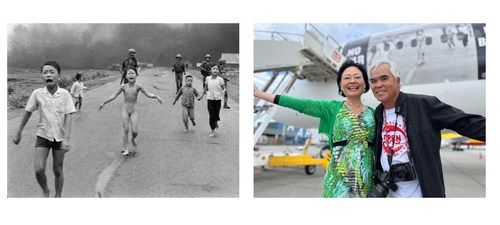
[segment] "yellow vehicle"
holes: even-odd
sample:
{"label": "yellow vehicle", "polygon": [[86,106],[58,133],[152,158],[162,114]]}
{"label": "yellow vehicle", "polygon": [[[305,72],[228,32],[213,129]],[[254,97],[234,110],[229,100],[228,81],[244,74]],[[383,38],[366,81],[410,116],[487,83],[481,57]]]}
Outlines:
{"label": "yellow vehicle", "polygon": [[256,151],[254,153],[254,167],[276,167],[299,166],[305,166],[305,170],[306,174],[311,175],[315,173],[316,169],[316,165],[321,165],[326,171],[331,155],[331,151],[327,150],[325,155],[318,158],[308,155],[308,149],[312,141],[311,134],[302,150],[296,153],[285,152],[281,153],[263,153]]}

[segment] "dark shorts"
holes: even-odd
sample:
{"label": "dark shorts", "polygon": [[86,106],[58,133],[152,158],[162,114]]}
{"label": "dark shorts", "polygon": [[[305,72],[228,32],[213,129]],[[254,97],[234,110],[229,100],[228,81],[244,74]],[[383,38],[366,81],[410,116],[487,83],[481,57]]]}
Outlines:
{"label": "dark shorts", "polygon": [[51,141],[47,139],[37,136],[35,147],[43,147],[48,148],[54,150],[62,150],[61,148],[62,142]]}

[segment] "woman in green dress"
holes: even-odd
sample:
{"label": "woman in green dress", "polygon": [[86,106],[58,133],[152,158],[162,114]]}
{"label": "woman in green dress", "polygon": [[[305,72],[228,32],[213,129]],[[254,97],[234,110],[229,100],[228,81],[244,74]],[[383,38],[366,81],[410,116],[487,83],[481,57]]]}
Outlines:
{"label": "woman in green dress", "polygon": [[361,102],[361,95],[369,90],[368,76],[364,66],[349,60],[340,66],[337,84],[340,96],[346,97],[346,101],[326,100],[316,100],[299,98],[283,95],[277,95],[260,91],[254,84],[254,96],[275,104],[293,109],[307,115],[320,118],[319,132],[327,135],[332,151],[330,162],[324,177],[323,186],[323,197],[365,197],[371,190],[373,183],[372,179],[373,161],[372,143],[375,131],[374,110]]}

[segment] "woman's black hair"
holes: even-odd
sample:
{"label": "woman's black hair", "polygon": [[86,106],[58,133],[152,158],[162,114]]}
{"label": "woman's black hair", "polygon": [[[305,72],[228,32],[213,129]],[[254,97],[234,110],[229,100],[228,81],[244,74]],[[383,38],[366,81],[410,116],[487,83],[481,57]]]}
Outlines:
{"label": "woman's black hair", "polygon": [[77,79],[75,80],[80,80],[82,78],[82,74],[81,73],[77,73],[75,77]]}
{"label": "woman's black hair", "polygon": [[346,60],[341,66],[338,73],[337,79],[337,83],[339,94],[344,97],[346,97],[342,91],[340,86],[342,75],[345,70],[346,69],[352,66],[353,66],[357,68],[361,71],[365,84],[365,88],[364,93],[366,93],[370,88],[370,86],[368,80],[368,76],[366,70],[363,65],[362,65],[351,60]]}

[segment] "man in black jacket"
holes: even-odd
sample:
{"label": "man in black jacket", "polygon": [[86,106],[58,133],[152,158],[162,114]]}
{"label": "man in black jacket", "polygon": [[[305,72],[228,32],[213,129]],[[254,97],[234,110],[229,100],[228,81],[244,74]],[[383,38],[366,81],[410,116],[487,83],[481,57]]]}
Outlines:
{"label": "man in black jacket", "polygon": [[396,191],[390,190],[387,197],[445,197],[445,188],[440,153],[441,135],[440,131],[446,128],[473,139],[485,141],[485,133],[486,119],[482,116],[465,113],[461,110],[442,102],[437,98],[433,96],[410,94],[400,92],[400,77],[399,72],[395,64],[391,62],[379,62],[370,69],[370,76],[371,88],[374,95],[381,103],[376,109],[375,116],[376,123],[375,152],[376,170],[388,172],[390,179],[398,186]]}

